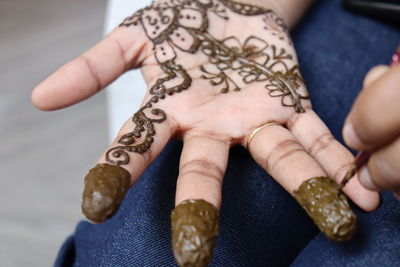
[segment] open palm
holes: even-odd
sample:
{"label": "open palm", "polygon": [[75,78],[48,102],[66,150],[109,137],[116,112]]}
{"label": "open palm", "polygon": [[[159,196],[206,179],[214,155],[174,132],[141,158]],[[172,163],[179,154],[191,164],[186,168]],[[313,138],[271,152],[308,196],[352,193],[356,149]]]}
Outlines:
{"label": "open palm", "polygon": [[[312,110],[304,82],[299,71],[296,55],[283,20],[271,10],[226,0],[164,0],[156,2],[128,18],[98,45],[59,70],[36,88],[33,94],[33,102],[41,109],[56,109],[70,105],[88,97],[103,88],[127,70],[140,67],[148,85],[148,91],[143,101],[142,107],[122,128],[119,135],[99,162],[117,165],[128,171],[130,179],[125,185],[118,182],[100,182],[98,177],[91,181],[87,179],[83,207],[89,219],[100,222],[112,216],[128,187],[132,186],[146,168],[155,158],[171,138],[178,137],[184,141],[176,194],[176,206],[186,200],[202,199],[219,208],[221,203],[221,189],[230,147],[237,144],[246,146],[255,160],[291,194],[308,178],[327,176],[339,183],[353,160],[351,153],[332,137],[328,129]],[[377,194],[366,190],[358,183],[358,179],[353,179],[344,189],[347,195],[364,210],[373,210],[379,202]],[[258,135],[251,135],[256,128]]]}

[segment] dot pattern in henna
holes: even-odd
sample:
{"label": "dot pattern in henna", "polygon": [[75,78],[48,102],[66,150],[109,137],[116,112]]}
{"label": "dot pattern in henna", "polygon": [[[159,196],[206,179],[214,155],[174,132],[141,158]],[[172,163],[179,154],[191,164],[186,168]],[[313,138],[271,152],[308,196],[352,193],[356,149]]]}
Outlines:
{"label": "dot pattern in henna", "polygon": [[267,12],[263,18],[264,25],[265,23],[264,29],[271,32],[273,36],[277,36],[280,40],[287,40],[287,43],[291,46],[293,45],[291,39],[289,35],[289,30],[282,18],[278,16],[275,12],[271,11]]}

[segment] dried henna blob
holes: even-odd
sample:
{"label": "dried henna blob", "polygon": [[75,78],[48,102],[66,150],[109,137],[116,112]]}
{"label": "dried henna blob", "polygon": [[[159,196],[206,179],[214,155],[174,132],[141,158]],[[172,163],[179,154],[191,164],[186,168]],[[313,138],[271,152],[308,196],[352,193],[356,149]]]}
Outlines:
{"label": "dried henna blob", "polygon": [[332,180],[326,177],[317,177],[308,180],[302,183],[298,190],[294,192],[295,197],[298,202],[303,208],[322,232],[330,239],[336,241],[347,241],[353,236],[357,228],[357,219],[350,207],[346,196],[339,190],[339,186]]}
{"label": "dried henna blob", "polygon": [[85,179],[85,188],[83,194],[82,208],[83,212],[88,219],[94,222],[99,223],[104,221],[112,216],[116,212],[130,185],[130,175],[128,171],[118,166],[107,164],[98,164],[95,168],[91,169]]}
{"label": "dried henna blob", "polygon": [[213,251],[218,233],[219,229],[218,214],[217,208],[211,204],[203,200],[186,200],[177,206],[171,213],[172,229],[172,242],[175,259],[180,266],[203,267],[208,266],[212,259]]}

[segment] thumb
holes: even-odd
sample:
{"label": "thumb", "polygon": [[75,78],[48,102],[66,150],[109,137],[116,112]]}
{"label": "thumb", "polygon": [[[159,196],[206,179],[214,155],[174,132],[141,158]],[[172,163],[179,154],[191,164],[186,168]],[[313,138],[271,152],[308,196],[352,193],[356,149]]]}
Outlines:
{"label": "thumb", "polygon": [[63,66],[37,86],[32,93],[32,103],[41,110],[53,110],[66,107],[81,101],[98,92],[116,79],[123,73],[128,70],[139,66],[144,59],[146,53],[142,53],[146,48],[146,41],[144,33],[141,27],[119,27],[112,32],[103,40],[95,46],[77,58]]}
{"label": "thumb", "polygon": [[400,96],[400,65],[389,68],[380,67],[372,70],[367,76],[365,80],[365,86],[355,102],[350,113],[347,118],[343,130],[343,136],[346,143],[351,147],[358,150],[372,150],[380,147],[394,140],[400,133],[400,108],[399,104]]}

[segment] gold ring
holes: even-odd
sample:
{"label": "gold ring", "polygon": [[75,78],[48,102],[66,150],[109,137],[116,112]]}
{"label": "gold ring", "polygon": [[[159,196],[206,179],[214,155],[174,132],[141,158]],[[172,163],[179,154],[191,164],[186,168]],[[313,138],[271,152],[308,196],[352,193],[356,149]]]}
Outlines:
{"label": "gold ring", "polygon": [[249,147],[256,134],[263,129],[269,126],[280,125],[278,122],[273,121],[264,124],[257,128],[253,130],[247,139],[246,144],[246,149],[249,149]]}

